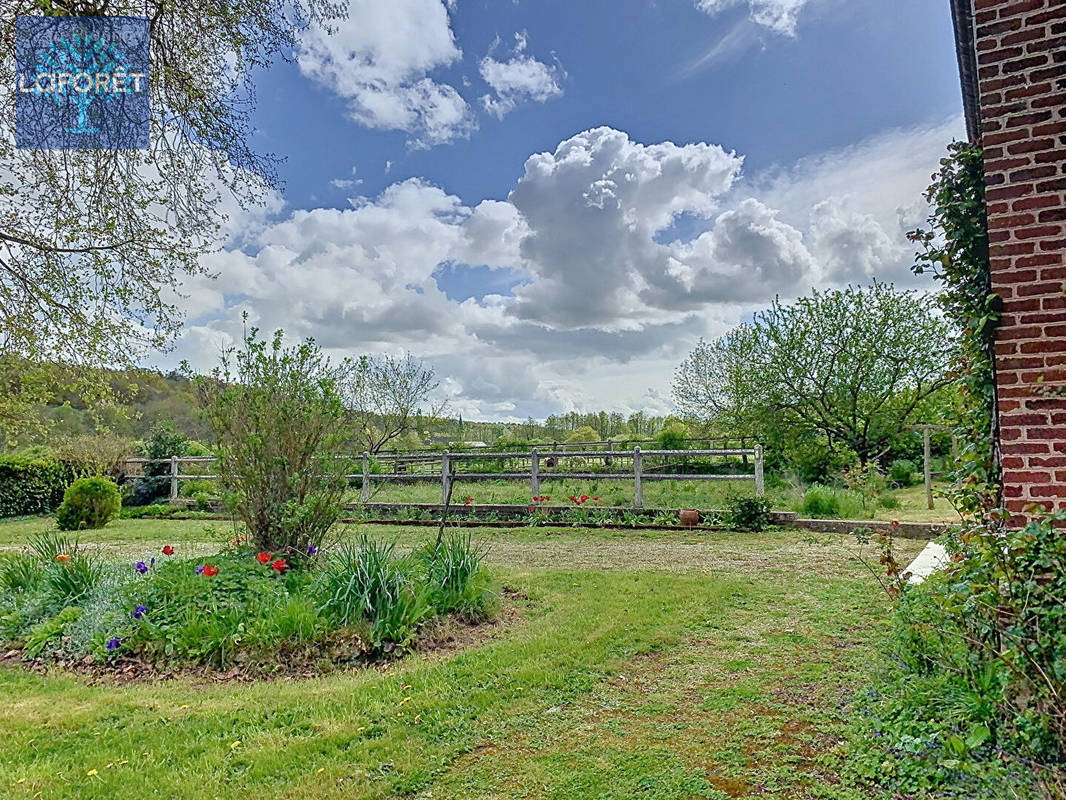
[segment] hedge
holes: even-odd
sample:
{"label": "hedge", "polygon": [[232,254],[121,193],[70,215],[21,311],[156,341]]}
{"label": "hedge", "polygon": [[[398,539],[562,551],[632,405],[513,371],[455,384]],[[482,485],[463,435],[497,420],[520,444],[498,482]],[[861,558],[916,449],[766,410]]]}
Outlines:
{"label": "hedge", "polygon": [[40,457],[0,456],[0,518],[15,516],[50,514],[61,504],[65,490],[73,481],[82,476],[82,471],[69,463]]}

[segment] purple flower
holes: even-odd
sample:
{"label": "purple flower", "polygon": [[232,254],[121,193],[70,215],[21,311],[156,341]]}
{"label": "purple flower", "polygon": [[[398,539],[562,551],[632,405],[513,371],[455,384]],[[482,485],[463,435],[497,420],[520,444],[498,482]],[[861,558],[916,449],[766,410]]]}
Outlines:
{"label": "purple flower", "polygon": [[149,567],[146,563],[142,561],[138,561],[135,565],[136,571],[141,574],[145,574],[149,571]]}
{"label": "purple flower", "polygon": [[319,549],[315,545],[310,545],[307,549],[307,556],[313,556],[317,554]]}
{"label": "purple flower", "polygon": [[155,560],[156,560],[154,556],[150,560],[149,564],[150,566],[154,566]]}
{"label": "purple flower", "polygon": [[113,637],[107,642],[106,647],[107,651],[112,651],[118,649],[121,645],[121,638],[117,637]]}
{"label": "purple flower", "polygon": [[196,573],[202,575],[204,571],[204,567],[205,566],[201,565],[196,567]]}
{"label": "purple flower", "polygon": [[142,605],[138,605],[132,613],[133,619],[140,619],[144,616],[147,611],[146,606]]}

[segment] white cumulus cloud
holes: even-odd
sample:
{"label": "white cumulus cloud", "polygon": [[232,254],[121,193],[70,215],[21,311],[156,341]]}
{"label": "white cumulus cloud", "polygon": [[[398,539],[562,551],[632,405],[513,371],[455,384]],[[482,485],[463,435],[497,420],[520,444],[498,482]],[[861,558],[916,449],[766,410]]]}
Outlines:
{"label": "white cumulus cloud", "polygon": [[528,43],[526,33],[515,34],[516,43],[511,57],[500,61],[492,55],[499,45],[498,38],[488,53],[479,63],[479,72],[492,91],[481,98],[482,103],[488,113],[500,119],[524,101],[543,102],[562,94],[563,89],[559,85],[562,69],[557,65],[551,66],[534,58],[526,53]]}
{"label": "white cumulus cloud", "polygon": [[[432,363],[446,380],[441,389],[468,418],[521,419],[571,409],[638,408],[669,383],[674,367],[700,336],[717,336],[779,295],[787,299],[819,287],[878,279],[919,285],[909,269],[914,249],[904,235],[923,215],[921,194],[948,141],[963,132],[960,118],[926,128],[890,131],[859,144],[750,176],[741,175],[742,157],[710,143],[639,143],[621,131],[603,127],[574,134],[551,151],[531,155],[507,199],[469,203],[421,179],[394,183],[375,197],[353,198],[351,208],[297,210],[271,223],[250,217],[251,232],[207,262],[219,279],[195,278],[184,289],[190,322],[176,354],[205,369],[215,363],[220,346],[240,339],[242,310],[262,329],[284,328],[292,337],[313,336],[335,356],[377,351],[412,352]],[[486,270],[508,278],[494,294],[459,289],[466,270]]]}
{"label": "white cumulus cloud", "polygon": [[430,77],[430,72],[457,62],[462,56],[450,25],[449,8],[440,0],[349,0],[349,15],[330,31],[314,25],[300,35],[296,57],[302,73],[348,101],[351,118],[371,128],[401,130],[411,134],[411,143],[417,146],[432,146],[468,136],[477,125],[472,110],[454,87]]}

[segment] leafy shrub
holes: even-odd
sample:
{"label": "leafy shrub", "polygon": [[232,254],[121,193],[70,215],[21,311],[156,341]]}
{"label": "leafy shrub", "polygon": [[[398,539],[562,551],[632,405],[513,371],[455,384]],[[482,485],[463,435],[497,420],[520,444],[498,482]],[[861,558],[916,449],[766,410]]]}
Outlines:
{"label": "leafy shrub", "polygon": [[51,513],[61,504],[66,488],[82,474],[73,464],[35,454],[20,455],[0,456],[0,517],[46,514]]}
{"label": "leafy shrub", "polygon": [[898,497],[890,493],[886,493],[879,496],[878,503],[879,507],[886,509],[897,509],[901,508],[901,503]]}
{"label": "leafy shrub", "polygon": [[735,495],[726,499],[725,523],[731,528],[745,530],[760,531],[769,523],[771,503],[765,496]]}
{"label": "leafy shrub", "polygon": [[37,658],[46,649],[57,643],[63,635],[67,626],[80,618],[84,610],[76,606],[70,606],[64,608],[56,615],[38,623],[28,630],[23,640],[25,655],[30,658]]}
{"label": "leafy shrub", "polygon": [[94,529],[102,527],[119,513],[121,506],[121,497],[117,485],[109,480],[101,477],[79,478],[65,491],[63,501],[56,513],[57,526],[62,530]]}
{"label": "leafy shrub", "polygon": [[808,487],[804,493],[801,508],[801,512],[811,518],[840,518],[840,503],[837,491],[830,487],[815,483]]}
{"label": "leafy shrub", "polygon": [[221,366],[210,377],[198,376],[194,379],[204,408],[204,415],[215,437],[218,459],[216,466],[226,490],[226,503],[245,525],[251,541],[261,550],[303,553],[310,547],[318,548],[341,513],[351,465],[337,456],[345,442],[345,411],[339,387],[351,365],[347,361],[335,367],[311,340],[294,347],[283,347],[283,333],[277,330],[269,343],[259,339],[255,328],[245,337],[244,348],[225,351]]}
{"label": "leafy shrub", "polygon": [[82,434],[66,438],[56,448],[60,460],[75,466],[83,475],[104,476],[117,479],[122,475],[126,461],[133,452],[133,442],[114,434]]}
{"label": "leafy shrub", "polygon": [[683,424],[676,423],[663,428],[656,437],[657,443],[660,449],[667,450],[681,450],[686,449],[687,443],[688,431]]}
{"label": "leafy shrub", "polygon": [[190,454],[190,442],[184,435],[175,430],[172,422],[164,421],[154,426],[149,435],[141,444],[141,455],[150,461],[144,465],[144,475],[133,482],[126,493],[125,504],[132,506],[150,505],[168,497],[170,492],[170,459],[175,456],[182,457]]}
{"label": "leafy shrub", "polygon": [[784,442],[782,444],[790,455],[791,464],[802,483],[826,483],[835,479],[847,466],[855,461],[856,457],[852,451],[842,447],[833,448],[822,440],[801,439],[799,444]]}
{"label": "leafy shrub", "polygon": [[797,508],[800,513],[814,519],[861,519],[867,516],[862,497],[857,492],[819,484],[813,484],[805,490],[802,500]]}
{"label": "leafy shrub", "polygon": [[[969,525],[948,543],[956,558],[943,570],[917,586],[901,586],[887,662],[890,666],[877,689],[861,706],[866,720],[857,732],[855,770],[900,794],[949,792],[960,797],[1038,796],[1034,789],[1010,791],[1019,779],[1042,781],[1045,794],[1058,797],[1066,781],[1066,585],[1066,537],[1059,526],[1066,521],[1066,512],[1031,522],[1021,530],[1007,530],[994,523]],[[1005,778],[1011,782],[994,792],[984,787]]]}
{"label": "leafy shrub", "polygon": [[426,591],[414,585],[393,557],[394,545],[376,542],[363,535],[357,544],[347,543],[340,545],[327,561],[320,577],[319,586],[322,611],[337,624],[353,625],[361,621],[369,624],[370,643],[376,648],[388,645],[405,647],[413,639],[418,626],[430,612]]}
{"label": "leafy shrub", "polygon": [[120,518],[165,518],[179,513],[185,510],[181,506],[165,504],[152,504],[147,505],[132,507],[123,506],[120,510]]}
{"label": "leafy shrub", "polygon": [[916,471],[916,466],[913,461],[906,459],[897,459],[890,464],[889,473],[889,478],[892,483],[899,487],[904,488],[913,485]]}
{"label": "leafy shrub", "polygon": [[431,602],[436,611],[442,613],[457,612],[469,618],[477,618],[486,614],[488,601],[487,582],[481,566],[485,553],[481,547],[473,543],[470,534],[454,532],[440,540],[439,546],[429,546],[422,552],[425,562]]}

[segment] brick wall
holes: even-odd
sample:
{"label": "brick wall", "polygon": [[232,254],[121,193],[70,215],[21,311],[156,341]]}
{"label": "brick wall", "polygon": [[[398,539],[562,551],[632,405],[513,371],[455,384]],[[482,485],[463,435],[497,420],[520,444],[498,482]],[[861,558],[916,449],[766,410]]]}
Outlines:
{"label": "brick wall", "polygon": [[[994,291],[1004,300],[1004,314],[996,345],[1005,501],[1017,524],[1024,520],[1023,509],[1036,502],[1047,509],[1066,508],[1066,239],[1066,0],[974,0],[981,128],[986,168],[991,267]],[[1062,391],[1064,396],[1047,396],[1039,386]]]}

